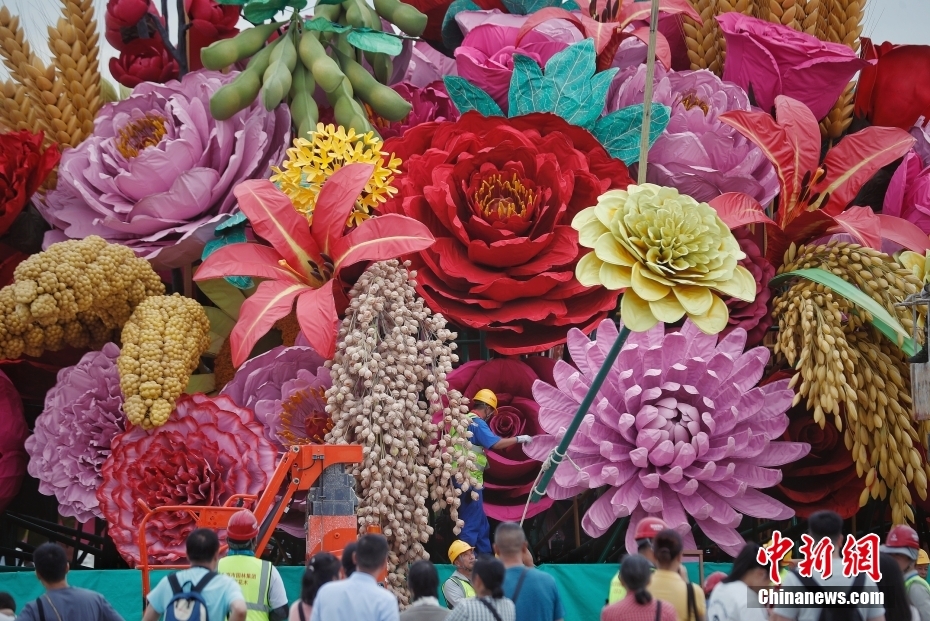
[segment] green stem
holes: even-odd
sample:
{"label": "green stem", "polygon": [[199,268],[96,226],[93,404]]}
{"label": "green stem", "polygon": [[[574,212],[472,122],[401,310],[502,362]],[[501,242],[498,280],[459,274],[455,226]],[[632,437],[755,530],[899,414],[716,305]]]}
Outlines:
{"label": "green stem", "polygon": [[603,363],[572,421],[555,451],[549,456],[550,466],[544,473],[540,482],[533,490],[531,494],[531,502],[536,503],[542,498],[549,483],[565,455],[572,440],[606,378],[613,364],[620,352],[630,333],[627,327],[623,326],[616,340],[607,354]]}

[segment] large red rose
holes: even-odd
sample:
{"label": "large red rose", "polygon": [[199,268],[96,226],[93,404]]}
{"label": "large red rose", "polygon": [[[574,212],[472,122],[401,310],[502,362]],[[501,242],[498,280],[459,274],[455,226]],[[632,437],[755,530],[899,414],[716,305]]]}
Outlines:
{"label": "large red rose", "polygon": [[43,133],[35,134],[25,130],[0,134],[0,236],[7,230],[60,159],[60,153],[55,145],[42,150]]}
{"label": "large red rose", "polygon": [[[139,563],[138,532],[144,512],[136,502],[139,498],[152,508],[171,505],[220,506],[234,494],[261,494],[276,464],[277,450],[264,436],[264,428],[249,409],[239,407],[227,396],[211,398],[201,394],[180,396],[167,424],[149,433],[137,426],[114,438],[111,447],[112,452],[102,468],[103,484],[98,488],[97,498],[109,525],[109,533],[122,556],[132,565]],[[161,513],[149,521],[146,529],[150,559],[158,564],[183,559],[186,536],[197,526],[187,513]]]}
{"label": "large red rose", "polygon": [[[449,388],[457,390],[470,399],[481,389],[491,389],[498,397],[498,409],[488,423],[492,431],[502,438],[529,435],[533,436],[544,433],[538,422],[539,406],[532,395],[532,386],[537,379],[553,385],[555,381],[553,375],[555,359],[541,356],[531,356],[522,360],[498,358],[487,361],[479,360],[466,363],[458,367],[448,376]],[[484,497],[485,511],[488,517],[502,521],[520,521],[527,499],[541,466],[539,461],[527,457],[521,445],[515,445],[501,451],[487,451],[488,467],[484,474]],[[526,516],[530,518],[548,509],[555,500],[545,495],[539,502],[530,504]]]}
{"label": "large red rose", "polygon": [[506,355],[540,352],[564,341],[571,326],[589,332],[616,304],[617,292],[582,286],[574,277],[575,264],[582,254],[571,221],[579,211],[596,203],[598,196],[609,189],[625,188],[632,183],[624,163],[611,157],[590,133],[554,115],[539,113],[508,119],[469,112],[454,122],[427,122],[385,142],[383,150],[403,159],[402,174],[393,182],[398,191],[382,211],[405,214],[426,224],[436,239],[435,245],[411,258],[418,273],[417,289],[432,309],[460,325],[487,331],[487,346]]}
{"label": "large red rose", "polygon": [[201,49],[219,40],[235,36],[239,31],[236,25],[239,19],[240,7],[235,5],[220,5],[214,0],[185,0],[185,5],[189,20],[188,58],[191,71],[203,68],[200,56]]}

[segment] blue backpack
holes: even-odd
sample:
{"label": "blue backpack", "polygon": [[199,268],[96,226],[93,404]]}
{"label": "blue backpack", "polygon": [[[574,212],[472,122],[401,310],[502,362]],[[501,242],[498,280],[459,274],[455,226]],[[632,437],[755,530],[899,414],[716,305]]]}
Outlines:
{"label": "blue backpack", "polygon": [[164,621],[210,621],[206,602],[202,594],[203,590],[207,585],[217,574],[209,570],[196,585],[186,581],[185,585],[191,585],[190,590],[184,591],[175,574],[171,574],[168,578],[173,594],[164,613]]}

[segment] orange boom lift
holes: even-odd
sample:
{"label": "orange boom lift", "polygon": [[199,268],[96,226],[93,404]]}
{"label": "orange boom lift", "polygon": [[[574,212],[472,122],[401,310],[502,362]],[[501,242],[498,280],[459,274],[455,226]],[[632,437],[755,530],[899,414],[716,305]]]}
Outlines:
{"label": "orange boom lift", "polygon": [[[309,491],[330,467],[361,463],[363,454],[361,445],[301,445],[291,447],[278,464],[267,486],[260,496],[252,494],[242,494],[231,496],[222,507],[177,505],[149,508],[141,498],[137,502],[146,513],[139,527],[138,543],[140,552],[140,563],[138,567],[142,573],[143,600],[150,590],[150,574],[153,569],[184,569],[190,565],[152,565],[149,561],[145,527],[155,514],[169,512],[187,513],[195,520],[197,528],[226,529],[231,515],[250,506],[260,526],[256,553],[257,558],[261,556],[284,512],[296,493]],[[344,511],[337,515],[308,515],[307,558],[318,551],[328,551],[340,556],[343,549],[357,538],[357,519],[353,509],[351,515]],[[279,495],[286,482],[286,489]]]}

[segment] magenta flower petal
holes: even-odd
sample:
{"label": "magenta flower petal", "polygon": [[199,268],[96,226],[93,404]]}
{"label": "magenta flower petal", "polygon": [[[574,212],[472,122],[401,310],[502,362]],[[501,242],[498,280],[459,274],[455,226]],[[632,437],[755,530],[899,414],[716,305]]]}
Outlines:
{"label": "magenta flower petal", "polygon": [[22,400],[14,385],[4,373],[0,370],[0,511],[1,513],[19,492],[21,483],[26,470],[27,454],[23,447],[29,433],[24,414]]}
{"label": "magenta flower petal", "polygon": [[43,412],[36,421],[34,433],[26,441],[25,447],[29,454],[28,473],[39,481],[39,492],[58,498],[60,515],[76,518],[80,523],[103,516],[95,493],[103,481],[101,470],[109,454],[112,440],[126,429],[126,422],[121,407],[123,400],[116,361],[120,350],[115,343],[107,343],[101,350],[85,354],[77,365],[61,369],[56,385],[47,393]]}
{"label": "magenta flower petal", "polygon": [[236,203],[232,190],[241,181],[269,176],[271,165],[281,160],[290,138],[290,115],[285,105],[268,112],[258,100],[226,121],[215,121],[209,111],[209,98],[236,75],[197,70],[167,84],[141,83],[126,100],[105,106],[97,115],[94,134],[76,148],[67,150],[60,162],[57,187],[37,207],[56,229],[46,234],[46,245],[64,238],[79,239],[93,234],[130,247],[140,256],[152,261],[158,268],[178,267],[199,259],[206,241],[212,238],[215,226],[235,211]]}
{"label": "magenta flower petal", "polygon": [[[660,515],[671,527],[686,533],[689,514],[708,536],[729,553],[738,551],[734,530],[744,515],[783,520],[791,509],[757,490],[776,486],[782,478],[777,467],[805,456],[811,447],[804,443],[778,441],[788,424],[785,412],[791,403],[791,392],[783,381],[756,387],[770,353],[763,346],[743,352],[747,337],[744,329],[735,326],[726,337],[705,335],[689,321],[677,331],[668,333],[662,324],[645,333],[631,333],[592,408],[569,447],[569,456],[581,470],[566,461],[554,472],[560,495],[585,485],[592,490],[606,485],[610,488],[591,505],[581,524],[593,538],[604,534],[618,517],[631,516],[635,522],[648,515]],[[536,380],[533,391],[539,405],[538,420],[546,434],[536,437],[525,453],[534,459],[544,460],[563,435],[584,394],[584,387],[597,371],[597,366],[578,362],[582,370],[571,373],[559,363],[554,368],[554,385]],[[595,341],[572,329],[567,344],[574,360],[583,360],[586,354],[610,347],[619,332],[610,320],[600,323]],[[627,545],[636,548],[628,534]]]}
{"label": "magenta flower petal", "polygon": [[904,159],[893,175],[884,199],[883,214],[900,217],[913,223],[926,233],[930,233],[930,165],[924,166],[916,150],[911,150]]}

